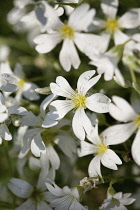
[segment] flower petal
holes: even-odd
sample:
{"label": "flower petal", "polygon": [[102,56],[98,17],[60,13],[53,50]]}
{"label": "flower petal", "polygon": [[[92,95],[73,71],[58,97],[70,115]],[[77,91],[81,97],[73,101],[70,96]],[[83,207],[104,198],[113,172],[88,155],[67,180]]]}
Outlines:
{"label": "flower petal", "polygon": [[101,170],[100,166],[101,156],[100,155],[96,155],[91,161],[88,168],[88,172],[90,177],[93,177],[100,176],[101,179],[103,179],[101,174]]}
{"label": "flower petal", "polygon": [[59,34],[60,33],[53,33],[51,34],[44,34],[38,35],[38,36],[34,38],[34,42],[37,44],[36,48],[37,52],[41,53],[44,54],[42,53],[47,53],[54,49],[57,44],[61,42],[61,38]]}
{"label": "flower petal", "polygon": [[75,96],[75,92],[71,87],[65,78],[61,76],[58,76],[56,79],[56,83],[50,83],[50,87],[53,94],[61,96],[68,98],[73,98]]}
{"label": "flower petal", "polygon": [[87,137],[89,141],[93,143],[95,145],[99,145],[103,142],[102,141],[98,133],[98,124],[96,120],[96,124],[93,128],[92,126],[92,129],[90,133],[88,133]]}
{"label": "flower petal", "polygon": [[19,89],[19,87],[13,84],[8,83],[6,84],[1,86],[0,89],[1,91],[8,92],[10,93],[15,91]]}
{"label": "flower petal", "polygon": [[93,145],[92,144],[85,141],[82,141],[80,142],[81,146],[80,150],[78,152],[79,157],[81,157],[91,154],[93,154],[94,150]]}
{"label": "flower petal", "polygon": [[70,71],[72,65],[76,70],[78,68],[81,62],[75,46],[72,40],[70,39],[65,39],[63,42],[62,48],[60,52],[59,59],[61,64],[65,71],[68,71],[66,72]]}
{"label": "flower petal", "polygon": [[106,151],[111,158],[112,162],[113,160],[115,164],[120,165],[122,164],[122,162],[118,155],[112,150],[111,149],[107,149],[107,151]]}
{"label": "flower petal", "polygon": [[78,139],[79,138],[80,140],[84,140],[85,138],[85,132],[88,133],[91,131],[91,126],[92,126],[90,121],[86,114],[85,113],[84,109],[79,109],[75,112],[72,123],[72,127],[74,132]]}
{"label": "flower petal", "polygon": [[1,124],[0,127],[0,137],[1,137],[6,140],[8,141],[12,140],[12,136],[11,133],[10,133],[8,128],[6,124]]}
{"label": "flower petal", "polygon": [[56,185],[56,184],[52,182],[53,186],[51,184],[47,183],[46,184],[46,185],[48,189],[53,195],[58,196],[64,196],[65,194],[61,188]]}
{"label": "flower petal", "polygon": [[46,210],[44,209],[48,210],[52,210],[52,209],[47,203],[43,201],[39,201],[38,203],[37,201],[37,210],[42,210],[40,209],[44,210],[42,209]]}
{"label": "flower petal", "polygon": [[109,107],[110,99],[106,96],[104,94],[98,93],[96,93],[86,98],[86,107],[90,109],[92,111],[99,113],[104,113],[109,112]]}
{"label": "flower petal", "polygon": [[53,112],[48,112],[50,113],[47,113],[44,120],[42,124],[42,127],[47,128],[54,126],[58,124],[58,121],[57,120],[59,119],[59,115],[57,113]]}
{"label": "flower petal", "polygon": [[20,205],[20,206],[15,209],[16,210],[25,210],[26,209],[27,210],[32,209],[36,209],[36,202],[32,199],[31,198],[29,199]]}
{"label": "flower petal", "polygon": [[117,30],[114,34],[114,39],[115,45],[118,45],[123,44],[130,39],[130,37],[126,35],[126,34],[119,30]]}
{"label": "flower petal", "polygon": [[28,129],[25,134],[23,138],[22,146],[21,150],[19,154],[19,158],[21,158],[25,157],[25,156],[28,152],[29,151],[31,146],[31,142],[35,135],[36,135],[42,131],[42,129],[38,128],[34,128],[32,129]]}
{"label": "flower petal", "polygon": [[67,113],[75,107],[75,105],[71,103],[73,102],[70,100],[58,100],[51,102],[50,107],[51,112],[52,110],[56,112],[55,113],[59,115],[58,119],[62,119]]}
{"label": "flower petal", "polygon": [[101,7],[103,12],[106,16],[111,18],[115,18],[117,13],[119,3],[118,0],[102,0]]}
{"label": "flower petal", "polygon": [[89,89],[97,83],[100,78],[101,75],[99,75],[95,77],[94,76],[91,80],[91,77],[95,74],[95,70],[89,70],[91,71],[87,71],[80,75],[79,79],[78,80],[77,87],[78,93],[83,94],[81,95],[85,95]]}
{"label": "flower petal", "polygon": [[24,116],[23,116],[21,121],[22,125],[31,126],[39,126],[41,122],[40,123],[40,118],[30,111],[29,110],[28,115]]}
{"label": "flower petal", "polygon": [[94,53],[100,52],[104,48],[103,45],[101,47],[102,39],[103,37],[98,35],[92,34],[88,34],[75,32],[74,41],[79,50],[85,54],[85,55],[89,56]]}
{"label": "flower petal", "polygon": [[39,94],[34,90],[39,87],[35,84],[30,82],[25,82],[24,84],[23,93],[24,97],[31,101],[36,100],[38,100],[40,98]]}
{"label": "flower petal", "polygon": [[70,26],[77,31],[85,31],[90,24],[92,23],[94,15],[95,15],[95,9],[90,9],[89,11],[89,5],[87,4],[82,4],[76,8],[71,14],[68,21],[68,25]]}
{"label": "flower petal", "polygon": [[42,103],[40,105],[40,114],[44,119],[45,115],[45,111],[47,107],[56,97],[56,95],[52,94],[48,96],[42,101]]}
{"label": "flower petal", "polygon": [[8,113],[0,113],[0,123],[6,122],[5,121],[8,117]]}
{"label": "flower petal", "polygon": [[5,103],[5,99],[2,93],[0,93],[0,113],[5,112],[7,108],[6,109]]}
{"label": "flower petal", "polygon": [[116,164],[122,164],[121,160],[120,159],[112,150],[108,149],[107,149],[103,155],[102,154],[101,162],[104,166],[113,170],[117,170],[117,168]]}
{"label": "flower petal", "polygon": [[45,10],[44,17],[48,18],[47,19],[47,30],[49,31],[50,29],[54,31],[58,31],[63,25],[58,16],[57,10],[55,9],[51,6],[45,1],[41,2],[44,4],[46,9]]}
{"label": "flower petal", "polygon": [[8,111],[8,115],[16,114],[17,115],[27,115],[28,113],[28,111],[23,107],[16,105],[14,106],[9,108]]}
{"label": "flower petal", "polygon": [[37,157],[40,157],[41,152],[42,154],[46,153],[46,150],[44,142],[42,140],[40,133],[36,134],[38,135],[35,135],[31,142],[31,150],[33,154]]}
{"label": "flower petal", "polygon": [[112,117],[119,121],[125,122],[133,120],[137,117],[137,115],[131,106],[126,100],[122,98],[117,96],[113,96],[112,99],[114,103],[115,104],[111,103],[109,105],[109,112]]}
{"label": "flower petal", "polygon": [[127,29],[135,28],[139,26],[140,25],[139,20],[139,13],[138,9],[132,9],[127,12],[121,17],[120,17],[118,21],[121,27]]}
{"label": "flower petal", "polygon": [[118,82],[123,86],[125,86],[125,82],[123,77],[119,69],[117,68],[115,68],[115,75],[117,79]]}
{"label": "flower petal", "polygon": [[105,139],[105,144],[108,145],[116,145],[124,142],[133,134],[136,129],[136,127],[134,123],[135,122],[130,122],[132,123],[122,124],[111,126],[103,131],[100,135],[104,137]]}
{"label": "flower petal", "polygon": [[46,151],[47,155],[46,153],[48,159],[50,160],[52,167],[56,170],[59,168],[60,164],[60,159],[57,153],[53,147],[54,146],[48,146],[46,147]]}
{"label": "flower petal", "polygon": [[139,156],[140,152],[139,154],[140,148],[140,129],[139,129],[133,142],[132,147],[131,149],[133,158],[136,163],[140,166],[140,154]]}
{"label": "flower petal", "polygon": [[21,198],[28,198],[31,194],[33,192],[33,188],[32,185],[31,185],[27,182],[23,180],[15,178],[13,178],[9,181],[8,185],[8,188],[17,196]]}

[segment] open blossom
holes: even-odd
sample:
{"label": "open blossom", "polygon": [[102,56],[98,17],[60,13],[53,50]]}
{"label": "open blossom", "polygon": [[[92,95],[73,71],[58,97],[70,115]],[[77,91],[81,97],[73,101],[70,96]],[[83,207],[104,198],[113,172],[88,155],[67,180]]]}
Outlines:
{"label": "open blossom", "polygon": [[[139,153],[140,145],[139,138],[140,140],[140,116],[139,111],[140,113],[139,104],[137,105],[138,109],[138,113],[134,110],[132,106],[124,99],[120,97],[116,96],[112,96],[114,97],[112,98],[114,103],[111,103],[109,106],[109,112],[112,117],[121,122],[126,122],[123,124],[119,124],[112,126],[107,129],[107,132],[110,133],[109,139],[113,138],[112,137],[112,135],[117,137],[114,140],[114,144],[118,144],[124,142],[136,131],[137,131],[136,135],[132,144],[131,150],[134,161],[139,165],[140,165],[140,157]],[[139,102],[139,100],[138,99],[138,104]]]}
{"label": "open blossom", "polygon": [[14,72],[17,77],[21,79],[20,80],[17,84],[17,85],[19,88],[16,94],[15,100],[16,99],[18,101],[20,101],[21,97],[23,96],[27,99],[31,101],[36,100],[38,100],[40,98],[38,93],[34,90],[39,87],[34,83],[27,81],[26,80],[25,75],[22,69],[22,66],[19,64],[18,63],[15,67]]}
{"label": "open blossom", "polygon": [[[8,22],[13,25],[14,30],[18,31],[19,32],[23,32],[27,31],[28,33],[28,37],[27,37],[30,44],[33,45],[33,40],[40,32],[44,32],[48,26],[49,18],[49,6],[46,1],[43,0],[43,1],[36,2],[32,0],[14,0],[14,8],[8,13],[7,18]],[[58,16],[62,15],[64,11],[62,7],[58,7],[58,5],[56,5],[55,8],[54,8]]]}
{"label": "open blossom", "polygon": [[17,210],[22,210],[26,209],[35,210],[52,210],[52,209],[48,204],[48,193],[45,183],[49,175],[49,171],[47,169],[46,171],[42,171],[40,172],[38,181],[36,186],[35,187],[31,185],[31,184],[24,180],[16,178],[12,178],[8,183],[8,187],[12,192],[12,193],[18,197],[24,199],[28,199],[21,204],[21,205],[14,209]]}
{"label": "open blossom", "polygon": [[108,112],[108,104],[110,103],[110,99],[106,96],[100,93],[96,93],[90,96],[87,96],[87,93],[90,88],[97,83],[97,82],[100,78],[100,75],[96,76],[92,78],[92,77],[95,73],[95,71],[94,70],[90,70],[85,72],[79,77],[77,85],[77,89],[78,90],[74,91],[69,84],[66,79],[61,76],[57,77],[56,79],[56,83],[51,83],[50,86],[52,92],[56,95],[57,95],[68,98],[65,100],[57,100],[53,101],[50,105],[50,109],[52,109],[52,111],[48,114],[50,115],[46,115],[46,119],[44,120],[43,127],[49,127],[52,125],[48,125],[46,121],[47,121],[48,117],[53,117],[54,115],[58,116],[54,121],[62,119],[70,110],[74,110],[74,115],[72,123],[73,130],[75,134],[80,140],[84,140],[85,138],[85,130],[88,134],[88,130],[89,132],[91,128],[91,122],[87,116],[85,112],[86,107],[92,111],[99,113],[104,113]]}
{"label": "open blossom", "polygon": [[90,25],[92,21],[95,14],[95,10],[93,9],[89,9],[89,5],[87,4],[82,4],[73,11],[69,17],[67,24],[63,24],[57,16],[56,12],[52,9],[52,14],[50,13],[50,17],[52,16],[53,20],[52,25],[50,22],[50,28],[53,30],[49,30],[48,33],[39,35],[33,41],[37,44],[36,49],[39,53],[47,53],[54,49],[56,45],[63,41],[62,49],[61,50],[59,55],[59,59],[62,66],[66,71],[70,71],[72,65],[76,70],[79,67],[80,63],[80,59],[76,49],[76,47],[82,52],[86,54],[89,50],[90,51],[94,49],[96,51],[100,49],[101,47],[101,37],[97,35],[89,34],[85,33],[81,33],[81,31],[86,31],[88,26]]}
{"label": "open blossom", "polygon": [[124,193],[124,194],[121,192],[117,192],[119,193],[115,193],[114,195],[109,195],[107,199],[105,199],[103,204],[102,205],[99,209],[102,210],[127,210],[127,208],[125,206],[132,204],[135,200],[134,198],[130,198],[131,194],[132,193]]}
{"label": "open blossom", "polygon": [[4,140],[10,141],[12,138],[12,136],[6,124],[5,123],[5,122],[8,118],[9,116],[14,115],[22,115],[20,116],[27,115],[28,113],[28,111],[23,107],[16,105],[9,108],[7,108],[5,104],[5,99],[1,92],[0,95],[0,144],[2,144],[2,139],[6,139]]}
{"label": "open blossom", "polygon": [[18,88],[19,87],[15,84],[20,81],[20,79],[14,75],[14,74],[11,69],[9,64],[8,61],[4,61],[6,62],[1,62],[0,67],[0,90],[2,91],[9,92],[13,92],[17,90]]}
{"label": "open blossom", "polygon": [[55,183],[52,183],[52,185],[48,183],[46,183],[46,185],[51,194],[50,194],[49,198],[50,204],[50,206],[57,210],[87,210],[87,208],[80,204],[80,196],[78,191],[76,187],[75,187],[71,189],[67,186],[63,187],[62,189],[58,187]]}
{"label": "open blossom", "polygon": [[124,29],[132,29],[137,27],[140,25],[139,20],[139,9],[132,9],[127,12],[120,17],[119,18],[116,16],[117,14],[119,3],[119,1],[117,0],[102,0],[101,7],[101,8],[103,12],[106,17],[106,20],[102,20],[98,19],[94,21],[93,22],[96,27],[101,29],[105,29],[105,33],[107,33],[110,40],[111,36],[113,36],[115,44],[115,45],[122,44],[129,39],[129,36],[122,31]]}
{"label": "open blossom", "polygon": [[[60,148],[67,156],[72,157],[74,152],[75,154],[76,152],[76,143],[71,136],[64,134],[57,134],[57,128],[56,126],[54,130],[50,128],[47,129],[42,126],[42,124],[45,118],[45,110],[46,108],[49,104],[56,96],[52,94],[45,98],[41,104],[40,109],[40,114],[36,117],[32,112],[28,112],[30,113],[22,119],[22,125],[30,126],[29,127],[25,132],[23,139],[22,146],[19,156],[21,158],[23,158],[28,152],[31,148],[31,152],[37,157],[41,157],[40,160],[42,165],[46,167],[46,166],[50,165],[56,170],[59,168],[60,164],[60,159],[54,147],[56,143]],[[49,118],[46,122],[49,124],[50,123]]]}
{"label": "open blossom", "polygon": [[[37,4],[32,0],[14,0],[14,7],[8,14],[7,18],[9,23],[13,24],[16,30],[25,31],[25,30],[29,30],[29,31],[33,30],[33,31],[37,29],[38,33],[39,33],[40,30],[45,30],[46,24],[47,26],[48,19],[46,15],[49,9],[49,6],[44,0],[39,2],[39,4]],[[62,8],[58,8],[56,12],[57,12],[58,16],[62,15],[63,14],[63,10]],[[30,5],[30,9],[28,12],[28,8]]]}
{"label": "open blossom", "polygon": [[88,172],[90,177],[93,177],[100,176],[102,180],[103,179],[101,173],[100,164],[101,162],[104,166],[113,170],[117,170],[117,163],[118,165],[122,164],[122,163],[121,159],[117,156],[115,152],[109,148],[109,145],[112,145],[113,143],[114,138],[110,139],[108,139],[108,134],[105,129],[99,136],[98,131],[98,125],[94,126],[91,131],[87,136],[88,140],[92,143],[89,143],[85,141],[81,141],[81,150],[79,151],[79,155],[80,157],[85,156],[90,154],[94,154],[95,156],[91,161],[88,168]]}
{"label": "open blossom", "polygon": [[105,53],[99,53],[95,55],[95,54],[93,55],[89,55],[90,59],[91,59],[90,64],[96,66],[97,68],[98,75],[99,74],[104,74],[104,79],[107,81],[112,80],[113,76],[115,75],[117,79],[120,83],[120,84],[124,85],[124,79],[118,67],[118,61],[117,54],[112,52],[111,50],[110,50]]}

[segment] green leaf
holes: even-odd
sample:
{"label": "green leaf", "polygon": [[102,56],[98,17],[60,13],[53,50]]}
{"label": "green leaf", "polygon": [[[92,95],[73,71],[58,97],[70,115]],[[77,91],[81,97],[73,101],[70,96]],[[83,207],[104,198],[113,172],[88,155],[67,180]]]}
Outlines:
{"label": "green leaf", "polygon": [[136,83],[133,82],[132,85],[135,90],[140,94],[140,84]]}

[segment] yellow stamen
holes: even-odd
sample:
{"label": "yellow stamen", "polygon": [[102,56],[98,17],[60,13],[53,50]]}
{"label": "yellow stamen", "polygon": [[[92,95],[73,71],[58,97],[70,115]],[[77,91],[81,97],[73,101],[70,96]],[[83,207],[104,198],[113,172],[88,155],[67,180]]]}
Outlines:
{"label": "yellow stamen", "polygon": [[98,145],[97,154],[104,154],[104,153],[108,148],[102,141],[102,144]]}
{"label": "yellow stamen", "polygon": [[77,110],[79,108],[84,108],[85,110],[86,106],[86,97],[82,95],[77,93],[73,99],[72,98],[72,102],[73,102],[75,106],[75,110]]}
{"label": "yellow stamen", "polygon": [[117,19],[108,19],[105,26],[106,28],[109,33],[113,33],[119,29],[120,27]]}
{"label": "yellow stamen", "polygon": [[63,39],[68,38],[73,38],[74,34],[74,30],[69,26],[68,25],[64,25],[60,30],[61,35]]}
{"label": "yellow stamen", "polygon": [[135,118],[134,122],[135,122],[137,127],[140,128],[140,115],[139,115]]}
{"label": "yellow stamen", "polygon": [[24,79],[20,79],[20,80],[16,85],[20,87],[21,88],[22,88],[25,82],[25,80]]}

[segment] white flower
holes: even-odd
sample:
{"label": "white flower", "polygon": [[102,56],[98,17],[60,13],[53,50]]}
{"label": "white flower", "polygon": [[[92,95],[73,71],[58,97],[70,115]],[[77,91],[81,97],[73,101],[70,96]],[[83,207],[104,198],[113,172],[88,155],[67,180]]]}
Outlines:
{"label": "white flower", "polygon": [[27,115],[28,113],[28,111],[24,108],[17,105],[18,106],[13,106],[7,109],[6,105],[5,104],[5,100],[1,92],[0,95],[0,124],[1,122],[0,127],[0,144],[2,144],[2,139],[4,139],[8,141],[12,139],[12,137],[6,124],[5,125],[5,121],[9,118],[8,117],[14,114],[15,115]]}
{"label": "white flower", "polygon": [[25,134],[23,139],[21,151],[19,155],[20,158],[24,157],[28,152],[31,148],[32,153],[37,157],[41,157],[39,156],[43,153],[44,155],[46,152],[46,150],[45,145],[42,139],[41,132],[42,132],[46,129],[42,128],[42,123],[44,118],[45,112],[45,110],[48,105],[55,97],[53,94],[44,99],[44,100],[41,104],[40,108],[40,112],[39,116],[35,116],[32,112],[28,112],[30,113],[25,117],[22,118],[22,126],[30,126],[33,128],[28,129]]}
{"label": "white flower", "polygon": [[[107,132],[110,133],[109,139],[112,139],[112,136],[116,136],[117,137],[113,140],[114,144],[118,144],[124,142],[137,130],[137,133],[132,144],[132,146],[131,150],[134,161],[139,165],[140,165],[140,158],[139,154],[140,144],[139,140],[140,138],[140,113],[139,115],[140,108],[137,113],[126,100],[122,98],[117,96],[113,96],[113,100],[114,104],[112,102],[109,106],[109,112],[112,117],[121,122],[125,122],[124,124],[120,124],[112,126],[107,129]],[[139,103],[139,99],[138,102]],[[139,104],[138,105],[139,108]]]}
{"label": "white flower", "polygon": [[105,33],[109,34],[108,35],[110,39],[112,35],[114,38],[115,45],[122,44],[130,38],[123,32],[121,31],[124,29],[132,29],[137,27],[140,25],[139,20],[139,9],[132,9],[127,12],[120,17],[116,17],[118,8],[119,2],[118,0],[102,0],[101,7],[101,8],[103,12],[106,17],[106,20],[100,20],[93,21],[93,22],[97,28],[105,28]]}
{"label": "white flower", "polygon": [[125,205],[129,205],[133,203],[135,200],[134,198],[130,198],[131,194],[132,193],[127,193],[123,194],[122,192],[119,192],[113,195],[111,195],[106,199],[105,199],[103,204],[102,205],[99,209],[102,210],[127,210],[127,207],[126,209]]}
{"label": "white flower", "polygon": [[122,58],[123,63],[129,67],[129,68],[133,65],[134,70],[138,72],[139,72],[139,60],[140,44],[140,35],[139,33],[135,33],[137,34],[132,35],[130,40],[124,45],[123,57]]}
{"label": "white flower", "polygon": [[[91,143],[89,143],[85,141],[81,141],[81,150],[79,151],[79,155],[80,157],[91,154],[94,154],[95,156],[91,161],[88,168],[88,172],[90,177],[93,177],[100,176],[103,181],[103,179],[101,173],[100,165],[100,161],[105,167],[112,169],[113,170],[117,170],[117,163],[118,165],[122,164],[122,163],[121,159],[117,156],[115,152],[109,148],[109,145],[112,145],[114,139],[108,139],[108,134],[106,131],[106,130],[100,134],[100,137],[98,134],[98,125],[96,125],[96,126],[92,128],[91,132],[89,133],[87,137]],[[104,133],[105,131],[105,135]]]}
{"label": "white flower", "polygon": [[[45,117],[45,110],[48,105],[56,96],[52,94],[52,95],[48,96],[41,104],[40,108],[40,112],[39,116],[35,116],[32,112],[28,112],[30,113],[22,119],[22,125],[30,126],[30,127],[26,132],[23,138],[22,147],[20,152],[19,157],[22,158],[26,155],[29,150],[31,149],[32,153],[37,157],[41,157],[40,159],[42,167],[45,167],[50,165],[56,170],[59,168],[60,164],[60,159],[55,149],[54,150],[54,145],[57,144],[60,148],[67,156],[72,157],[75,152],[76,154],[76,143],[73,139],[73,138],[68,135],[64,134],[57,134],[57,126],[53,131],[53,128],[47,129],[41,126],[43,122]],[[50,124],[49,119],[46,123]],[[68,123],[64,123],[64,125],[66,124]]]}
{"label": "white flower", "polygon": [[52,92],[56,95],[62,96],[67,98],[67,100],[57,100],[51,103],[49,108],[53,110],[48,114],[50,115],[46,115],[46,118],[43,123],[43,127],[49,127],[52,125],[48,125],[46,121],[48,118],[52,118],[54,115],[54,120],[52,120],[52,123],[56,122],[56,120],[60,120],[61,119],[71,110],[75,111],[72,123],[73,130],[75,134],[80,140],[84,140],[85,136],[85,130],[88,134],[88,130],[89,132],[91,128],[91,123],[85,112],[86,107],[92,111],[100,113],[104,113],[108,112],[108,104],[110,103],[110,99],[106,96],[100,93],[96,93],[90,96],[87,96],[87,91],[100,79],[100,75],[99,75],[95,77],[91,78],[95,73],[95,71],[94,70],[90,70],[85,72],[79,77],[77,85],[77,90],[75,91],[72,89],[66,79],[60,76],[56,78],[56,83],[51,83],[50,86]]}
{"label": "white flower", "polygon": [[[28,37],[27,37],[30,44],[33,45],[33,41],[34,37],[38,35],[40,32],[44,32],[48,26],[48,22],[50,21],[50,18],[47,18],[50,16],[49,11],[49,5],[43,0],[44,1],[35,2],[32,0],[14,0],[14,8],[8,13],[7,18],[9,23],[13,25],[14,30],[21,32],[28,31]],[[62,7],[58,7],[58,5],[56,5],[55,8],[57,15],[59,16],[63,14],[64,10]],[[46,15],[47,12],[47,17]]]}
{"label": "white flower", "polygon": [[48,183],[46,183],[46,185],[48,189],[51,193],[49,200],[51,204],[49,205],[52,207],[53,207],[57,210],[86,210],[88,209],[79,203],[80,199],[80,196],[78,191],[76,187],[75,187],[71,189],[67,186],[63,187],[62,189],[58,187],[55,183],[52,183],[52,185]]}
{"label": "white flower", "polygon": [[52,208],[47,204],[48,200],[47,195],[48,193],[45,184],[44,184],[47,178],[49,172],[47,171],[41,171],[40,174],[37,185],[38,186],[34,187],[32,185],[25,181],[20,179],[14,178],[11,179],[8,184],[8,188],[12,191],[12,193],[21,198],[27,199],[25,202],[16,208],[14,209],[17,210],[21,210],[25,209],[38,210],[43,209],[43,210],[47,209],[48,210],[52,210]]}
{"label": "white flower", "polygon": [[20,79],[15,76],[12,71],[9,65],[8,61],[4,61],[6,62],[2,62],[0,65],[0,89],[1,91],[10,92],[16,91],[18,89],[17,85],[15,85],[16,83],[20,81]]}
{"label": "white flower", "polygon": [[63,24],[59,19],[55,13],[55,12],[52,8],[52,15],[50,11],[50,19],[53,18],[52,25],[50,22],[50,28],[53,30],[49,30],[47,34],[42,34],[38,36],[33,40],[37,44],[36,49],[39,53],[47,53],[54,49],[56,45],[63,41],[62,49],[61,50],[59,55],[59,59],[62,66],[66,71],[70,71],[72,65],[76,70],[79,67],[80,63],[80,59],[75,46],[76,45],[78,49],[82,52],[86,54],[90,51],[93,51],[93,48],[96,52],[100,49],[101,45],[101,37],[96,35],[90,34],[80,33],[80,31],[86,31],[88,26],[92,21],[95,11],[94,9],[89,10],[89,5],[87,4],[82,4],[73,11],[69,17],[67,24]]}
{"label": "white flower", "polygon": [[17,84],[18,88],[19,86],[19,90],[18,90],[15,98],[17,101],[21,101],[20,100],[22,96],[22,95],[26,98],[31,101],[36,100],[38,100],[40,98],[38,93],[34,90],[39,87],[34,83],[26,81],[25,75],[22,69],[22,66],[19,64],[17,64],[14,70],[14,74],[19,78],[20,78],[20,80]]}
{"label": "white flower", "polygon": [[104,74],[104,78],[106,81],[111,80],[112,80],[113,76],[115,75],[117,79],[120,83],[120,84],[124,85],[124,79],[119,69],[117,63],[118,65],[118,60],[117,55],[110,50],[105,53],[100,53],[95,55],[95,54],[90,56],[89,54],[89,56],[92,61],[90,63],[91,65],[95,65],[97,68],[98,75],[99,74]]}

